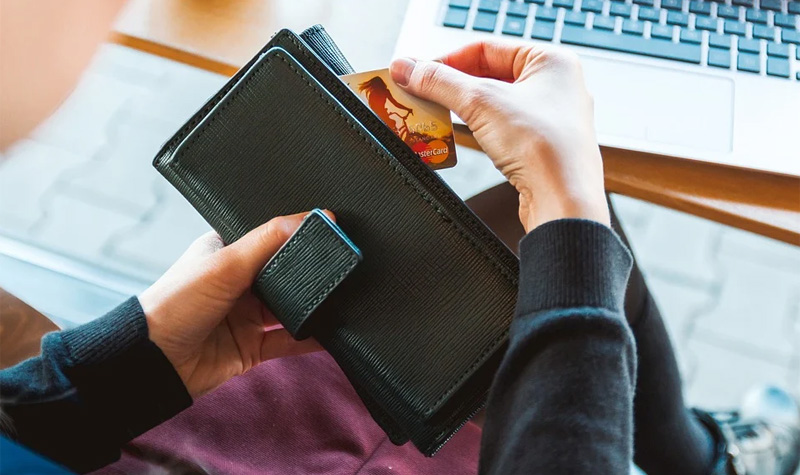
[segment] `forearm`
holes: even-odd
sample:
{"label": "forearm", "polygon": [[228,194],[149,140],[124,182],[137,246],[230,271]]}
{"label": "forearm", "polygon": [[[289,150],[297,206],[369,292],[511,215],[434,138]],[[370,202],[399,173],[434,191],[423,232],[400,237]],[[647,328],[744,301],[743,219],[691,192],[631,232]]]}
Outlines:
{"label": "forearm", "polygon": [[485,473],[628,473],[632,454],[632,404],[635,381],[635,346],[624,317],[622,301],[631,262],[630,255],[610,229],[588,221],[569,220],[549,223],[533,231],[521,242],[521,278],[517,314],[512,325],[509,347],[494,382],[487,410],[482,442],[481,471]]}
{"label": "forearm", "polygon": [[87,471],[98,468],[117,459],[122,444],[174,415],[191,404],[191,399],[177,374],[159,349],[149,340],[146,321],[137,300],[132,298],[98,320],[71,330],[48,334],[42,341],[42,355],[0,372],[0,402],[4,418],[2,429],[5,434],[47,457],[78,471]]}

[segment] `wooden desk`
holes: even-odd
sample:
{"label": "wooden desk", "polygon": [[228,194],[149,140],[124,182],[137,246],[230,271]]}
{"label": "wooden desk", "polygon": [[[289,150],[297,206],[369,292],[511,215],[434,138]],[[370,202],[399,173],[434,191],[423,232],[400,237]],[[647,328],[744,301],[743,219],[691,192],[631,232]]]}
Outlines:
{"label": "wooden desk", "polygon": [[[111,41],[203,69],[230,76],[265,44],[273,33],[284,27],[299,31],[313,24],[323,23],[358,71],[383,67],[389,63],[402,21],[406,0],[260,0],[131,0],[116,25]],[[679,210],[800,246],[800,179],[606,147],[603,152],[607,190]],[[466,129],[460,129],[456,137],[459,144],[479,148]]]}

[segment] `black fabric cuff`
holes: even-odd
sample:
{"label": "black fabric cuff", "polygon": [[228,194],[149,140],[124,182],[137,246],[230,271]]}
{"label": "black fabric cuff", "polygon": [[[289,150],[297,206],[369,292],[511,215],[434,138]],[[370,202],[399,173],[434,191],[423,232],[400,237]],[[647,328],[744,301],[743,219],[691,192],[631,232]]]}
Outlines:
{"label": "black fabric cuff", "polygon": [[632,261],[632,255],[616,233],[608,227],[595,221],[579,219],[562,219],[541,224],[520,241],[520,290],[517,306],[517,316],[554,308],[599,307],[621,312],[624,306],[624,298]]}
{"label": "black fabric cuff", "polygon": [[79,397],[99,424],[104,426],[116,440],[108,442],[119,444],[126,442],[170,418],[192,404],[192,399],[175,369],[159,348],[149,339],[146,319],[137,297],[132,297],[106,315],[85,325],[54,334],[58,336],[68,358],[64,372],[77,389]]}

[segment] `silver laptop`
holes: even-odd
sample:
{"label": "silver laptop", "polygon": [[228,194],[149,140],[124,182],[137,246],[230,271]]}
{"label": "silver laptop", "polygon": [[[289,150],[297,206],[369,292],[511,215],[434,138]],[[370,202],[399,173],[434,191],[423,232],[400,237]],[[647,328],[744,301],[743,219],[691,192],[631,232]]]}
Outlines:
{"label": "silver laptop", "polygon": [[800,1],[767,0],[410,0],[395,52],[397,56],[433,58],[471,42],[488,39],[561,44],[580,53],[589,87],[595,98],[598,137],[601,144],[792,175],[800,176]]}

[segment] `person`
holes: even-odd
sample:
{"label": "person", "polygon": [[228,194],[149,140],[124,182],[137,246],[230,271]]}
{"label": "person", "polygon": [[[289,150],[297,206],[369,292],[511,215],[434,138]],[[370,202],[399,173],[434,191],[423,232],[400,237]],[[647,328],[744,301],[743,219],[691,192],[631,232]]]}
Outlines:
{"label": "person", "polygon": [[[756,395],[743,412],[724,419],[713,413],[685,410],[677,367],[661,318],[624,241],[615,233],[603,183],[602,160],[595,137],[590,99],[577,58],[566,51],[535,46],[477,43],[457,51],[438,62],[400,59],[391,64],[393,79],[411,93],[450,108],[466,122],[485,151],[519,194],[519,219],[527,234],[520,242],[520,284],[517,311],[511,330],[509,347],[493,383],[482,436],[480,470],[485,473],[628,473],[632,459],[648,473],[791,473],[796,465],[799,426],[796,403],[775,388]],[[248,290],[256,274],[299,225],[304,213],[272,219],[227,247],[212,232],[197,240],[155,284],[96,321],[43,337],[41,355],[0,372],[4,435],[76,471],[90,471],[118,459],[122,444],[192,405],[192,400],[269,359],[318,349],[313,342],[294,342]]]}
{"label": "person", "polygon": [[383,122],[394,129],[395,133],[399,133],[400,128],[395,120],[391,116],[387,103],[405,111],[409,115],[413,114],[413,109],[406,106],[395,99],[384,80],[380,76],[376,76],[359,84],[358,89],[359,93],[363,93],[366,95],[369,107],[374,113],[380,117]]}

